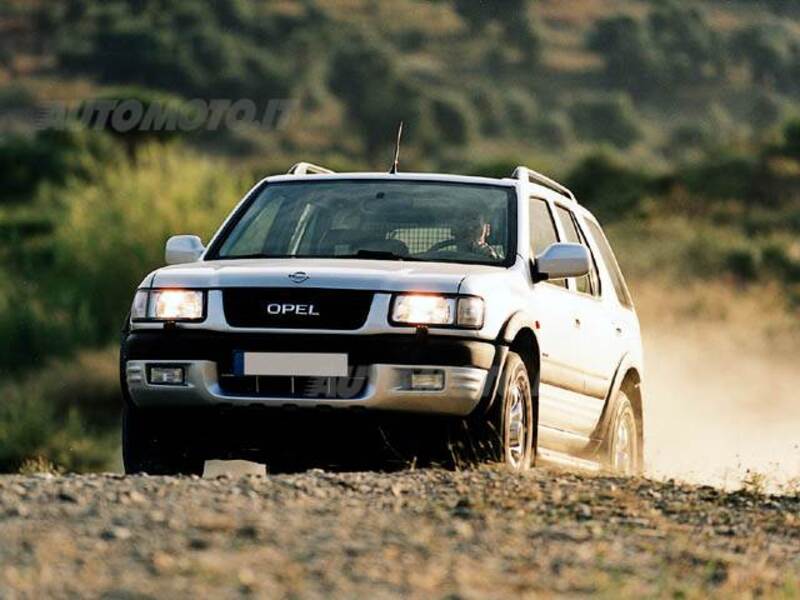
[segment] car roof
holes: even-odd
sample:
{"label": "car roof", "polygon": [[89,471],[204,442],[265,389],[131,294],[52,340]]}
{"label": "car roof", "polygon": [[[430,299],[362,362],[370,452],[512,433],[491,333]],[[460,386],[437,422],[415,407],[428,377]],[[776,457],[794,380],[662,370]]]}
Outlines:
{"label": "car roof", "polygon": [[449,174],[408,172],[393,174],[377,172],[356,172],[346,173],[342,172],[333,174],[309,174],[300,176],[292,174],[284,174],[267,177],[264,181],[271,183],[295,181],[324,181],[347,180],[375,180],[398,181],[424,181],[490,185],[510,187],[515,187],[517,180],[508,178],[501,179],[486,177]]}

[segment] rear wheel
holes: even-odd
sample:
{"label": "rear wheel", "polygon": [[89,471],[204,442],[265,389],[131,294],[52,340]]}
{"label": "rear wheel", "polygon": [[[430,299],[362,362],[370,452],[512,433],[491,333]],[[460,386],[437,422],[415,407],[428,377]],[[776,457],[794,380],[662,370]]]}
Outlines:
{"label": "rear wheel", "polygon": [[517,353],[509,352],[502,377],[495,400],[488,416],[488,420],[483,425],[484,433],[480,442],[482,457],[491,461],[504,463],[514,470],[521,471],[530,468],[534,462],[535,450],[533,443],[536,425],[533,418],[534,413],[530,380],[526,366]]}
{"label": "rear wheel", "polygon": [[606,461],[609,469],[615,474],[626,476],[640,475],[642,471],[642,454],[640,444],[639,428],[633,407],[626,393],[619,390],[613,416],[610,422]]}
{"label": "rear wheel", "polygon": [[147,411],[126,404],[123,409],[122,436],[123,461],[126,474],[145,473],[155,475],[201,475],[204,467],[204,459],[193,453],[183,440],[178,425],[160,417],[156,411]]}

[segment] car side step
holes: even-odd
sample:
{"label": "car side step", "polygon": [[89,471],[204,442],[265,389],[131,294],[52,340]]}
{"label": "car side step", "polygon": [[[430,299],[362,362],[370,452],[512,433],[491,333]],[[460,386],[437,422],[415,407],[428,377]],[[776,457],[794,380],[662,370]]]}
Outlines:
{"label": "car side step", "polygon": [[602,466],[599,462],[574,457],[563,453],[542,448],[538,448],[537,461],[541,461],[542,464],[566,468],[577,469],[596,473],[602,471]]}

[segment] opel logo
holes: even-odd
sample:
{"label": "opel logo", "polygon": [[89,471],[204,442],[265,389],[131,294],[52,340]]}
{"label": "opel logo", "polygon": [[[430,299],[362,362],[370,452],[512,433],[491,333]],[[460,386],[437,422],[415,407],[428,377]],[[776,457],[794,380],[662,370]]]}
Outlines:
{"label": "opel logo", "polygon": [[305,272],[300,271],[289,274],[289,278],[293,283],[297,284],[301,284],[308,280],[310,276]]}

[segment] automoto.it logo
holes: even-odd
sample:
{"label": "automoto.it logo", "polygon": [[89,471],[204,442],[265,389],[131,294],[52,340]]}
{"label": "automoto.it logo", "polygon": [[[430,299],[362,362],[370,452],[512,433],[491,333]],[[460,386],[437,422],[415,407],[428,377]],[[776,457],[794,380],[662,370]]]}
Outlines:
{"label": "automoto.it logo", "polygon": [[278,130],[286,126],[298,102],[292,99],[275,99],[259,102],[249,99],[194,99],[186,101],[159,101],[147,102],[137,99],[99,99],[82,102],[76,105],[58,101],[45,102],[36,112],[35,125],[36,129],[64,129],[73,123],[79,123],[90,129],[112,130],[118,133],[141,132],[170,132],[217,131],[223,128],[232,129],[242,126],[255,126],[265,129]]}

